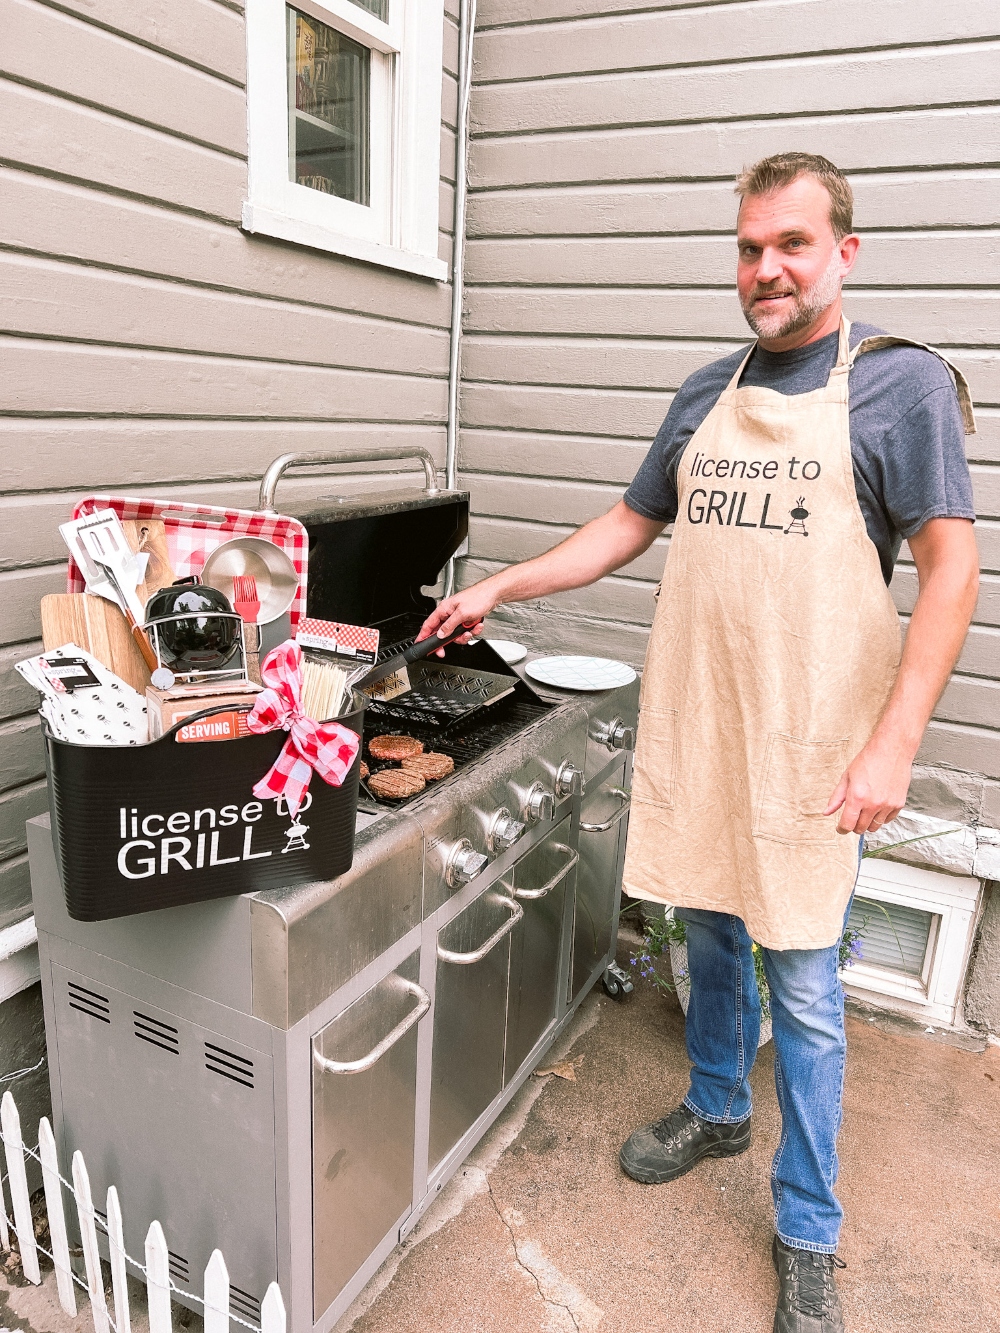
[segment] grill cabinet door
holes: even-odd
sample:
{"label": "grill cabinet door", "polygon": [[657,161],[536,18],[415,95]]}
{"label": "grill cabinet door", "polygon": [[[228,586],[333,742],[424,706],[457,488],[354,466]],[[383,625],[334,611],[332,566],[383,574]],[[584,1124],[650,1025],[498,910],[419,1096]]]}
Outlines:
{"label": "grill cabinet door", "polygon": [[[431,1003],[417,985],[419,953],[415,953],[314,1036],[312,1044],[313,1126],[314,1318],[318,1320],[384,1236],[401,1222],[413,1201],[417,1023]],[[336,1069],[337,1064],[356,1065],[355,1069]]]}
{"label": "grill cabinet door", "polygon": [[[580,836],[580,863],[577,871],[571,991],[570,1000],[575,1000],[598,964],[609,952],[614,934],[614,919],[619,900],[618,891],[622,872],[625,836],[627,827],[627,796],[622,795],[626,764],[624,759],[597,786],[588,786],[581,813]],[[586,830],[588,825],[609,825],[601,830]]]}
{"label": "grill cabinet door", "polygon": [[545,1030],[556,1020],[566,896],[572,889],[579,857],[570,842],[571,819],[567,817],[541,842],[516,863],[508,879],[526,915],[512,933],[504,1081],[505,1086],[514,1077]]}
{"label": "grill cabinet door", "polygon": [[504,893],[489,889],[439,932],[438,946],[430,1118],[429,1167],[433,1171],[502,1089],[505,1030],[511,931],[521,919],[524,910]]}

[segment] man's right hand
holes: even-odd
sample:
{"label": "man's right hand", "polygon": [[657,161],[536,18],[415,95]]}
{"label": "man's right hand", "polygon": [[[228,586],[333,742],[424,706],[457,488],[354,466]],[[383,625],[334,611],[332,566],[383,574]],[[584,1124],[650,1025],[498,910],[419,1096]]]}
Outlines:
{"label": "man's right hand", "polygon": [[458,637],[457,642],[468,642],[470,635],[479,635],[483,629],[483,622],[501,600],[490,592],[487,580],[442,600],[425,621],[417,637],[418,642],[436,633],[443,639],[462,625],[469,627],[469,633]]}

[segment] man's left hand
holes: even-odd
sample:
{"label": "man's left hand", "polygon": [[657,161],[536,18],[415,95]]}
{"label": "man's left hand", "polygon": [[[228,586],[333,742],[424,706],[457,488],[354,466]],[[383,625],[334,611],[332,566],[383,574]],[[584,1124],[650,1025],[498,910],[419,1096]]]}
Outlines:
{"label": "man's left hand", "polygon": [[911,777],[912,757],[896,747],[872,739],[853,760],[843,775],[823,815],[831,815],[840,809],[837,831],[841,834],[874,832],[895,818],[904,806]]}

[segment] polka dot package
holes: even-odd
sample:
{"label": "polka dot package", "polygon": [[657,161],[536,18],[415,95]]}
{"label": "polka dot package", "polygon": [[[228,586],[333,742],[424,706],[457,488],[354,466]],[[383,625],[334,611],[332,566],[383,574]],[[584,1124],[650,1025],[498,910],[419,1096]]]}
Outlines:
{"label": "polka dot package", "polygon": [[105,746],[131,746],[148,743],[148,729],[145,699],[90,654],[75,644],[69,642],[58,649],[16,663],[16,670],[43,696],[39,711],[55,738],[75,744]]}

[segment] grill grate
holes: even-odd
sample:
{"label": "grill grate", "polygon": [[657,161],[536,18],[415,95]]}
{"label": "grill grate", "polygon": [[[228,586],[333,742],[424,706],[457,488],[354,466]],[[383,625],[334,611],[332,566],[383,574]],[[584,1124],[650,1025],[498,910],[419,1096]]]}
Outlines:
{"label": "grill grate", "polygon": [[134,1035],[141,1040],[175,1055],[179,1055],[179,1033],[176,1027],[144,1014],[139,1011],[133,1011],[134,1019]]}
{"label": "grill grate", "polygon": [[68,983],[69,1007],[107,1024],[111,1024],[109,999],[70,980]]}
{"label": "grill grate", "polygon": [[190,1281],[190,1267],[187,1259],[180,1255],[168,1250],[168,1268],[170,1275],[177,1281],[186,1284]]}
{"label": "grill grate", "polygon": [[253,1061],[206,1041],[205,1046],[205,1063],[208,1070],[250,1089],[254,1089],[254,1066]]}
{"label": "grill grate", "polygon": [[[427,750],[445,754],[454,759],[456,772],[467,764],[481,758],[549,712],[549,705],[516,699],[504,700],[476,719],[467,729],[456,734],[449,730],[446,735],[436,729],[408,722],[384,725],[383,731],[410,735],[423,742]],[[361,803],[368,808],[403,805],[414,797],[397,800],[376,798],[361,784]],[[366,762],[373,773],[383,768],[396,766],[390,762],[371,759],[366,747]],[[366,732],[382,725],[366,723]],[[437,782],[428,784],[428,789],[442,785]]]}

